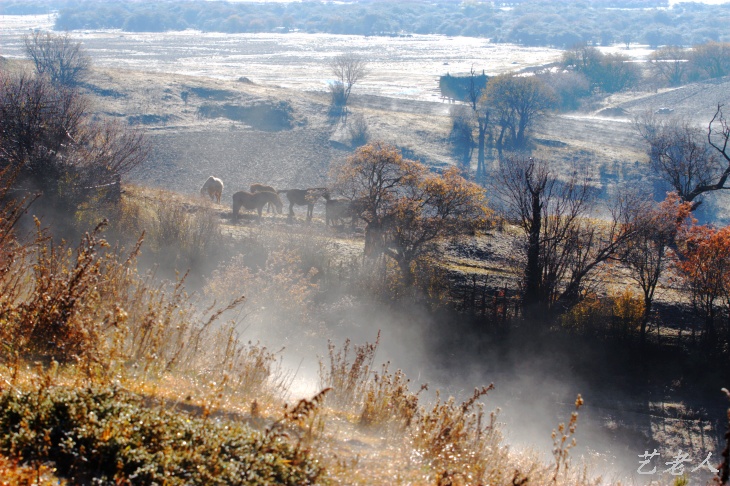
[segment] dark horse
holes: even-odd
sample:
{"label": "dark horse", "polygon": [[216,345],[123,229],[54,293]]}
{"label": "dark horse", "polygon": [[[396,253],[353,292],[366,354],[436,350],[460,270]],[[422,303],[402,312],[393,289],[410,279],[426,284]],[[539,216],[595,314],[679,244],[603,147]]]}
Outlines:
{"label": "dark horse", "polygon": [[327,192],[327,188],[310,188],[308,189],[297,189],[277,190],[278,194],[284,193],[289,201],[289,219],[291,220],[294,215],[293,206],[295,205],[302,206],[307,205],[307,222],[311,221],[312,218],[314,203]]}
{"label": "dark horse", "polygon": [[351,227],[354,228],[357,220],[363,211],[363,200],[358,199],[356,200],[330,198],[332,197],[327,192],[323,196],[326,201],[325,208],[325,212],[326,226],[332,225],[334,227],[336,223],[344,224],[344,218],[351,218]]}
{"label": "dark horse", "polygon": [[[274,187],[261,184],[255,183],[250,186],[249,190],[251,193],[264,192],[271,192],[276,193],[276,189]],[[271,212],[272,207],[272,203],[267,203],[267,213]]]}
{"label": "dark horse", "polygon": [[282,214],[283,203],[276,193],[266,191],[254,193],[243,191],[239,191],[232,195],[233,202],[232,211],[234,220],[238,218],[238,213],[241,207],[247,210],[257,210],[259,219],[261,218],[263,207],[268,204],[273,204],[276,208],[278,213]]}

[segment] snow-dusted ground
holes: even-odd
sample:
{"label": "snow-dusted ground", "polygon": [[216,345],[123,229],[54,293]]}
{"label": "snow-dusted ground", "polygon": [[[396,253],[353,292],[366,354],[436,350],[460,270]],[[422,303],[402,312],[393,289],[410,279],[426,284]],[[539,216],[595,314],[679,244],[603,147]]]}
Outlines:
{"label": "snow-dusted ground", "polygon": [[[438,101],[438,77],[447,73],[467,73],[471,70],[495,74],[556,61],[561,57],[561,50],[546,48],[530,48],[504,44],[493,44],[484,39],[427,35],[417,35],[406,37],[374,37],[295,33],[283,34],[239,34],[205,33],[189,30],[180,32],[152,33],[129,33],[118,31],[73,31],[70,35],[81,42],[97,66],[186,74],[235,80],[244,75],[258,83],[305,90],[324,91],[332,77],[328,69],[328,59],[343,53],[354,53],[367,59],[372,75],[368,76],[358,85],[358,93],[421,100]],[[23,57],[23,35],[35,29],[52,29],[53,19],[50,15],[35,16],[0,16],[0,56]]]}

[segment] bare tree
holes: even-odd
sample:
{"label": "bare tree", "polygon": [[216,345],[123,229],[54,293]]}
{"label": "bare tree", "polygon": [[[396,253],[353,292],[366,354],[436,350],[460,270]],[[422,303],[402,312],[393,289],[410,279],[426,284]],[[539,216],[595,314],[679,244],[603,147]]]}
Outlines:
{"label": "bare tree", "polygon": [[562,181],[546,162],[529,158],[512,157],[505,161],[494,182],[493,192],[501,202],[504,215],[522,229],[524,236],[521,246],[523,271],[523,307],[528,314],[570,307],[579,301],[586,284],[586,277],[602,264],[616,256],[633,232],[627,206],[620,200],[610,207],[610,216],[600,224],[590,217],[594,216],[594,199],[587,179],[578,177],[578,170]]}
{"label": "bare tree", "polygon": [[335,79],[334,83],[330,86],[333,106],[345,110],[353,86],[360,81],[367,75],[367,62],[361,57],[352,53],[346,53],[333,58],[329,63],[329,68]]}
{"label": "bare tree", "polygon": [[688,60],[689,54],[687,50],[676,46],[667,46],[655,51],[650,57],[651,62],[650,67],[655,76],[660,79],[668,86],[679,86],[687,79],[688,69]]}
{"label": "bare tree", "polygon": [[[721,104],[708,127],[707,141],[702,130],[689,122],[677,119],[659,121],[652,115],[647,115],[635,121],[638,131],[648,144],[648,153],[653,171],[675,191],[683,201],[691,202],[693,211],[702,203],[701,196],[707,192],[723,189],[730,173],[730,159],[726,154],[727,141],[730,131],[726,131],[726,126],[721,110]],[[721,155],[725,157],[726,163],[722,162]]]}
{"label": "bare tree", "polygon": [[28,56],[34,63],[37,73],[42,76],[47,76],[53,84],[64,86],[74,86],[83,80],[90,70],[91,61],[84,51],[80,42],[74,42],[68,34],[58,35],[38,31],[33,34],[25,36],[25,49]]}

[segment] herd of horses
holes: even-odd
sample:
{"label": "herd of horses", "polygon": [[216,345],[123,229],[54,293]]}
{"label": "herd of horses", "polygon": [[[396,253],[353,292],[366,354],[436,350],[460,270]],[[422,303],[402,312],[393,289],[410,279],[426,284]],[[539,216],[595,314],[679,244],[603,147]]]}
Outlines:
{"label": "herd of horses", "polygon": [[[289,189],[276,189],[271,186],[260,184],[252,184],[247,191],[238,191],[232,195],[232,216],[235,221],[241,208],[248,211],[257,211],[259,220],[262,216],[263,208],[267,206],[267,212],[274,208],[277,213],[281,214],[283,209],[283,203],[279,195],[283,194],[289,202],[289,220],[294,219],[294,206],[307,206],[306,222],[311,221],[315,204],[322,197],[325,201],[325,215],[326,225],[344,224],[345,218],[351,218],[352,227],[362,212],[362,202],[332,198],[327,188]],[[214,176],[210,176],[199,191],[202,196],[207,195],[219,205],[224,186],[222,180]]]}

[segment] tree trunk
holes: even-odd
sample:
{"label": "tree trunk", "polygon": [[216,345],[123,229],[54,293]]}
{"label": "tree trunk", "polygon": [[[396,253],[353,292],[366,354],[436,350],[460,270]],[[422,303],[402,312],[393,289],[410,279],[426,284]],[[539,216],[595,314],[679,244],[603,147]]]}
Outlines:
{"label": "tree trunk", "polygon": [[644,297],[644,310],[641,322],[640,333],[640,346],[642,349],[645,345],[646,337],[646,331],[649,320],[652,307],[652,299],[646,295]]}
{"label": "tree trunk", "polygon": [[525,133],[527,128],[526,121],[521,118],[519,124],[518,129],[516,135],[516,140],[515,142],[516,148],[523,148],[525,144]]}
{"label": "tree trunk", "polygon": [[504,136],[506,131],[506,126],[502,126],[500,130],[500,132],[499,136],[497,140],[497,147],[499,155],[501,156],[503,149],[504,140]]}
{"label": "tree trunk", "polygon": [[542,270],[540,261],[541,212],[542,206],[539,192],[533,192],[532,197],[532,212],[531,216],[532,220],[529,230],[526,272],[525,279],[525,290],[524,305],[526,309],[534,306],[540,301],[540,297]]}
{"label": "tree trunk", "polygon": [[478,162],[476,174],[477,180],[481,180],[485,175],[486,171],[485,166],[485,142],[486,126],[480,123],[478,130]]}
{"label": "tree trunk", "polygon": [[414,278],[413,274],[411,270],[411,260],[405,256],[401,256],[397,260],[403,279],[403,284],[407,290],[412,288],[414,282]]}

